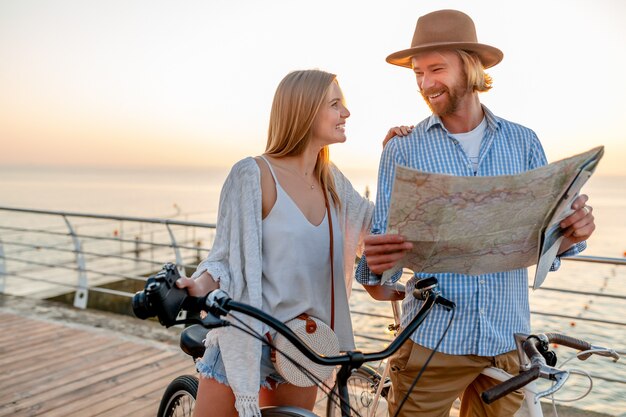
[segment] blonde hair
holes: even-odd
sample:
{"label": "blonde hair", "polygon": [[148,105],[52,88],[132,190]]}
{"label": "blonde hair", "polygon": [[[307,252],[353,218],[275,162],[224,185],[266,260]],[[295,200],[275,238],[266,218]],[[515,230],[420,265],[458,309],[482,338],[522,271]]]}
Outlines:
{"label": "blonde hair", "polygon": [[468,89],[478,92],[486,92],[492,88],[492,77],[484,72],[484,67],[477,54],[461,50],[456,50],[463,64],[464,70],[467,80],[467,85]]}
{"label": "blonde hair", "polygon": [[[289,73],[279,84],[276,91],[271,109],[267,143],[265,153],[274,157],[298,156],[304,152],[311,139],[313,123],[323,102],[333,82],[336,82],[336,75],[319,70],[302,70]],[[335,206],[340,208],[341,204],[339,199],[331,170],[328,146],[324,146],[318,154],[314,172],[322,187],[327,190]]]}

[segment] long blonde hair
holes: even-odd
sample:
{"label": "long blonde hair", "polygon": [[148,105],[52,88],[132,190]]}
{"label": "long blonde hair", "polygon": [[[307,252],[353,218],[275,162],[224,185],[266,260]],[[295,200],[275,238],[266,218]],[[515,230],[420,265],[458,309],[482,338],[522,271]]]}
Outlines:
{"label": "long blonde hair", "polygon": [[[323,102],[333,82],[336,82],[336,75],[320,70],[301,70],[288,73],[279,84],[276,91],[271,109],[267,143],[265,153],[274,157],[298,156],[304,152],[311,139],[313,123]],[[319,182],[328,192],[335,206],[340,208],[341,204],[339,199],[331,170],[328,146],[324,146],[318,154],[314,172]]]}
{"label": "long blonde hair", "polygon": [[492,88],[492,77],[484,71],[484,67],[481,62],[477,54],[472,52],[468,52],[464,50],[455,50],[463,63],[464,70],[466,75],[468,89],[475,92],[485,92]]}

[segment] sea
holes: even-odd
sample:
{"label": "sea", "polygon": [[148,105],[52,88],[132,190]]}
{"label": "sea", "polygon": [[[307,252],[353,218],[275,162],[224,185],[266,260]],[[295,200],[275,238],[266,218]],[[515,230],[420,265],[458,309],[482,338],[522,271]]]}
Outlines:
{"label": "sea", "polygon": [[[220,190],[229,170],[224,168],[122,168],[2,166],[0,170],[0,206],[141,217],[163,217],[212,223],[216,220]],[[594,344],[611,347],[626,354],[626,272],[626,266],[621,266],[564,261],[560,270],[550,274],[543,286],[581,292],[577,294],[540,290],[531,292],[531,309],[542,314],[532,314],[533,331],[557,331],[587,340]],[[589,196],[597,228],[590,240],[584,255],[622,259],[626,258],[626,176],[597,176],[590,179],[581,191]],[[605,381],[595,378],[589,395],[569,405],[612,415],[626,415],[626,384]],[[595,375],[626,381],[626,357],[616,363],[604,358],[594,357],[584,362],[574,360],[567,365]],[[376,191],[376,171],[355,170],[343,170],[357,191],[374,199]],[[571,384],[556,396],[562,399],[574,399],[584,393],[590,384],[585,376],[573,375]],[[368,317],[355,317],[355,326],[365,323],[375,333],[379,331],[382,339],[390,337],[387,327],[390,319],[372,319]],[[385,342],[364,342],[357,340],[360,349],[364,351],[383,348]],[[389,303],[373,303],[372,312],[391,316]],[[361,309],[365,294],[355,290],[351,303],[354,309]],[[568,318],[558,318],[548,314],[553,314],[623,323],[619,325]],[[560,360],[567,360],[572,353],[564,348],[555,348]],[[0,210],[0,225],[10,220],[10,213]],[[594,294],[604,294],[623,297],[600,297]]]}

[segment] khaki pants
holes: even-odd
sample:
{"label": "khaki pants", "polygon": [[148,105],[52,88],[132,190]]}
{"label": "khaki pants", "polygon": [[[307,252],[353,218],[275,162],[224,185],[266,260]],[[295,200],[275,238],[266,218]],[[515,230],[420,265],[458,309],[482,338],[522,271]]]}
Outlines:
{"label": "khaki pants", "polygon": [[[449,355],[437,352],[431,360],[400,411],[399,416],[448,417],[452,405],[456,398],[461,397],[461,417],[479,416],[498,417],[512,416],[520,407],[523,400],[523,393],[515,392],[488,405],[482,402],[480,394],[499,382],[480,373],[483,369],[490,366],[501,368],[511,374],[517,374],[519,370],[519,361],[515,350],[495,357],[484,357],[473,355]],[[388,396],[389,412],[393,415],[432,351],[408,340],[390,360],[390,373],[392,388]]]}

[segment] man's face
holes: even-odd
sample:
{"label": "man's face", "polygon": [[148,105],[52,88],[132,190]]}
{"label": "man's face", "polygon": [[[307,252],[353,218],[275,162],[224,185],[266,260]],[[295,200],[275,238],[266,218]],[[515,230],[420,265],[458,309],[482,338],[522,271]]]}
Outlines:
{"label": "man's face", "polygon": [[420,53],[412,58],[412,63],[420,93],[433,113],[441,117],[455,113],[463,99],[470,93],[467,87],[466,75],[464,73],[460,57],[454,51],[436,51]]}

